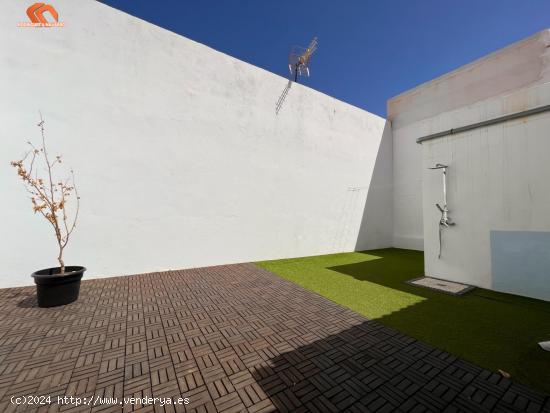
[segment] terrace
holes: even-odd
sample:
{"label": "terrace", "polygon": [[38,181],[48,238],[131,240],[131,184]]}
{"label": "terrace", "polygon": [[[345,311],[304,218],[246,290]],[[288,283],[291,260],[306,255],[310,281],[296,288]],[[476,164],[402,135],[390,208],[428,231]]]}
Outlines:
{"label": "terrace", "polygon": [[[329,24],[304,48],[265,40],[239,23],[239,31],[258,42],[257,55],[278,54],[275,74],[97,1],[55,0],[55,4],[4,2],[0,30],[6,46],[0,49],[2,136],[0,172],[2,231],[0,255],[0,412],[286,412],[550,412],[550,354],[537,344],[550,341],[550,194],[548,190],[550,139],[550,28],[538,33],[387,100],[387,118],[363,110],[373,98],[368,84],[392,85],[387,94],[399,91],[392,77],[417,65],[411,39],[399,36],[394,50],[382,34],[367,36],[377,41],[369,46],[343,18],[344,31]],[[76,270],[57,278],[45,266],[64,265],[61,254],[77,227],[64,256],[69,268],[87,268],[78,300],[59,307],[39,308],[30,275],[39,269],[65,293],[52,293],[54,301],[76,291]],[[360,108],[324,94],[302,82],[318,40],[322,40],[311,64],[314,79],[342,78],[343,87],[359,94]],[[368,78],[363,66],[352,66],[360,77],[348,78],[346,71],[355,53],[368,59],[361,64],[381,63],[374,47],[390,52],[393,64],[383,63],[379,77]],[[407,283],[424,275],[474,288],[458,297]],[[389,5],[384,30],[413,34],[419,27],[395,25],[395,5]],[[16,22],[54,11],[49,27]],[[376,13],[351,13],[365,30]],[[297,27],[293,3],[288,3],[288,21],[275,27]],[[180,20],[193,15],[147,2]],[[472,46],[453,43],[443,45],[447,54]],[[245,20],[267,26],[272,17]],[[193,17],[201,29],[218,28]],[[430,76],[450,67],[429,67]],[[26,142],[38,142],[27,157]],[[335,47],[341,35],[347,47]]]}
{"label": "terrace", "polygon": [[[519,341],[509,353],[519,350],[535,353],[535,343],[527,344],[520,338],[530,327],[507,317],[512,312],[521,318],[548,323],[549,303],[516,298],[501,301],[478,290],[461,297],[452,297],[405,284],[402,280],[417,272],[422,264],[421,253],[402,250],[379,251],[202,268],[83,281],[80,300],[65,306],[45,309],[36,307],[34,287],[1,289],[0,348],[0,407],[2,411],[113,411],[261,412],[276,411],[485,411],[550,412],[548,375],[549,357],[543,351],[526,366],[515,365],[515,359],[503,357],[501,368],[526,373],[519,381],[504,378],[493,369],[482,368],[473,359],[488,367],[508,350],[498,351],[500,337],[480,318],[475,317],[476,311],[493,311],[490,320]],[[97,398],[144,398],[189,398],[189,405],[110,404]],[[11,397],[24,395],[51,396],[52,406],[13,405]],[[91,405],[57,404],[57,396],[79,397]],[[339,304],[343,299],[348,307],[374,316],[372,320]],[[346,291],[359,288],[360,299]],[[443,351],[442,346],[460,351]],[[305,288],[323,293],[328,299]],[[478,336],[479,346],[472,345]]]}

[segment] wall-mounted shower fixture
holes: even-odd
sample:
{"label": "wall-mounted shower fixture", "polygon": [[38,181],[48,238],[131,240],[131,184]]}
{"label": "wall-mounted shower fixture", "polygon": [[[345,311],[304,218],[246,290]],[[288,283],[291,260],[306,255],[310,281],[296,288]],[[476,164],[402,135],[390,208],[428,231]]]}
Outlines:
{"label": "wall-mounted shower fixture", "polygon": [[441,218],[438,225],[439,227],[439,251],[438,258],[442,257],[441,256],[442,242],[442,229],[446,227],[447,228],[456,224],[449,218],[448,213],[447,203],[446,178],[448,165],[438,163],[433,167],[428,169],[442,169],[443,185],[443,207],[439,205],[439,203],[435,204],[438,209],[441,213]]}

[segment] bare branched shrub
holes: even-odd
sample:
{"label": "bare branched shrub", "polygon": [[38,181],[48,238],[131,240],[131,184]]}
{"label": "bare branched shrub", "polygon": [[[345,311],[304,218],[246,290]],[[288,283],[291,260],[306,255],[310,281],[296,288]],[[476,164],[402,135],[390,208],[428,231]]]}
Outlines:
{"label": "bare branched shrub", "polygon": [[[34,213],[40,213],[53,227],[59,250],[57,258],[60,266],[60,273],[64,275],[65,267],[63,259],[63,252],[69,241],[70,237],[76,226],[79,210],[79,196],[75,185],[73,169],[70,170],[70,177],[63,180],[54,179],[54,169],[63,162],[60,155],[56,156],[53,160],[49,157],[46,146],[44,120],[40,114],[40,121],[37,125],[41,130],[42,145],[38,147],[34,146],[31,142],[27,142],[31,148],[21,160],[10,162],[16,169],[19,176],[23,181],[26,189],[30,194]],[[70,220],[67,211],[67,204],[71,197],[76,198],[76,207],[74,215],[74,219]],[[44,177],[39,176],[44,173]]]}

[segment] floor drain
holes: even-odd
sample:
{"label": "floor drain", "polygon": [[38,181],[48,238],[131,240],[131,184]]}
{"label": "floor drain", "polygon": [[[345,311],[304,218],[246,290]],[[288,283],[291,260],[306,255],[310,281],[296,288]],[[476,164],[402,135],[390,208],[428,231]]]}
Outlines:
{"label": "floor drain", "polygon": [[421,277],[407,281],[409,284],[430,289],[454,295],[461,295],[474,289],[476,287],[468,285],[450,281],[437,279],[432,277]]}

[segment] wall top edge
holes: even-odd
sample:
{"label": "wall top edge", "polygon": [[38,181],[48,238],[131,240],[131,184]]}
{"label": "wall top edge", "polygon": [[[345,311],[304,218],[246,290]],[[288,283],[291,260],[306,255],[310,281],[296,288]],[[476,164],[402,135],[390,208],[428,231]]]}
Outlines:
{"label": "wall top edge", "polygon": [[[280,81],[292,81],[287,78],[246,61],[237,58],[198,41],[194,40],[165,28],[132,15],[122,10],[113,7],[100,1],[95,1],[95,3],[111,10],[117,13],[125,15],[132,19],[139,21],[149,26],[167,33],[171,35],[205,48],[212,52],[223,56],[245,65],[254,70],[261,71],[270,76],[280,79]],[[304,84],[293,82],[293,85],[303,88],[311,92],[333,100],[339,104],[343,104],[352,108],[366,113],[383,121],[387,121],[387,119],[381,116],[362,108],[318,90]]]}
{"label": "wall top edge", "polygon": [[513,49],[518,48],[528,43],[542,39],[547,45],[550,45],[550,28],[546,28],[526,38],[522,39],[502,48],[496,50],[479,58],[472,61],[442,75],[422,83],[412,88],[402,92],[388,99],[388,106],[395,101],[403,97],[407,96],[427,87],[441,82],[460,73],[479,65],[483,64],[486,61],[494,58]]}

